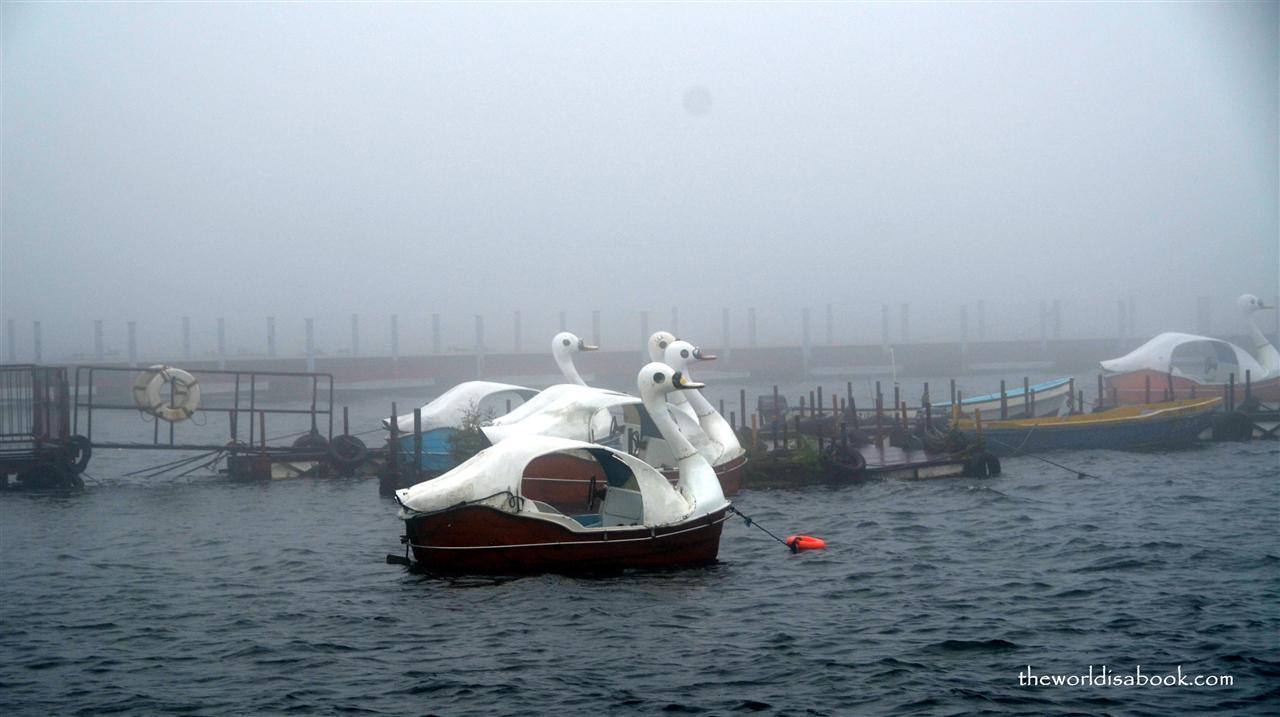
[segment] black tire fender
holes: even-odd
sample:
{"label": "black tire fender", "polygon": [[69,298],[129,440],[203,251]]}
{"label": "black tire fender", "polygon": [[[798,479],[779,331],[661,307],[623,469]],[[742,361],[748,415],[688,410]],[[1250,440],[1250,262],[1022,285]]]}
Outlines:
{"label": "black tire fender", "polygon": [[80,435],[73,435],[68,442],[67,460],[72,472],[76,474],[82,473],[87,467],[92,455],[92,445],[87,437]]}
{"label": "black tire fender", "polygon": [[335,437],[328,445],[327,452],[330,459],[334,464],[346,469],[353,469],[363,464],[368,456],[368,450],[365,444],[357,437],[348,434],[344,434]]}
{"label": "black tire fender", "polygon": [[998,476],[1001,472],[1001,465],[998,457],[988,451],[983,451],[970,457],[964,462],[963,475],[967,477],[975,477],[984,478]]}
{"label": "black tire fender", "polygon": [[313,430],[300,436],[293,441],[292,447],[297,448],[311,448],[324,450],[328,448],[329,442],[318,430]]}

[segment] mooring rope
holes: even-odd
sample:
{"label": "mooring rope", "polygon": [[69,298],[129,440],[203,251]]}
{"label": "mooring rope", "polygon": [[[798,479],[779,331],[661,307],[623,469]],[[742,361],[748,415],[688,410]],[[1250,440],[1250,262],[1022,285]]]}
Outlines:
{"label": "mooring rope", "polygon": [[215,450],[152,466],[125,473],[122,477],[130,477],[144,474],[149,478],[158,476],[171,470],[177,470],[198,461],[213,457],[219,457],[226,449],[217,449]]}
{"label": "mooring rope", "polygon": [[738,510],[731,503],[728,507],[728,511],[737,515],[743,518],[747,526],[754,526],[761,529],[768,535],[788,548],[795,554],[799,551],[797,540],[790,543],[774,534],[763,526],[758,524],[754,519],[744,514]]}
{"label": "mooring rope", "polygon": [[1014,446],[992,438],[986,437],[985,440],[995,443],[1015,451],[1023,456],[1033,458],[1062,469],[1076,474],[1078,478],[1092,477],[1101,479],[1102,477],[1060,464],[1040,456],[1023,450],[1019,446]]}

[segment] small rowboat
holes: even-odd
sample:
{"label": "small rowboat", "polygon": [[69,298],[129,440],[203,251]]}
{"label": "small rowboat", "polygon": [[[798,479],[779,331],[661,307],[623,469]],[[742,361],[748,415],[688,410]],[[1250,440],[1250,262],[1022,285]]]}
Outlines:
{"label": "small rowboat", "polygon": [[1121,407],[1098,413],[1059,417],[997,421],[981,420],[980,426],[972,419],[963,419],[956,425],[963,430],[984,439],[989,450],[1001,455],[1013,455],[1059,449],[1093,449],[1138,450],[1184,446],[1195,442],[1201,433],[1212,425],[1214,411],[1221,405],[1221,398],[1173,401],[1161,403]]}
{"label": "small rowboat", "polygon": [[[1028,418],[1028,408],[1032,417],[1056,416],[1068,400],[1072,385],[1070,378],[1060,378],[1029,386],[1029,396],[1022,386],[1011,387],[1006,390],[1004,398],[1008,418]],[[1000,417],[1001,393],[995,392],[988,394],[963,398],[959,403],[959,410],[962,415],[972,416],[975,411],[981,411],[983,416]],[[948,415],[951,409],[951,403],[933,403],[932,410],[939,415]],[[916,412],[912,411],[910,415],[914,416]]]}

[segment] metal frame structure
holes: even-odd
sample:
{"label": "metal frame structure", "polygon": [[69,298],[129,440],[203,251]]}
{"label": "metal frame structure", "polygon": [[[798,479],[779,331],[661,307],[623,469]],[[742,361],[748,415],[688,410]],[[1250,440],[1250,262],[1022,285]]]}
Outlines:
{"label": "metal frame structure", "polygon": [[[242,446],[243,451],[266,452],[296,450],[293,446],[268,446],[265,431],[267,415],[310,415],[312,432],[320,433],[320,419],[325,425],[324,439],[329,440],[333,438],[334,390],[333,375],[326,373],[218,370],[201,370],[193,372],[197,379],[218,376],[230,377],[233,390],[231,406],[200,406],[196,412],[228,414],[229,442],[217,445],[177,442],[175,423],[169,423],[167,440],[162,440],[159,417],[154,421],[151,443],[93,442],[93,423],[95,411],[139,411],[137,405],[95,401],[96,379],[103,376],[119,376],[128,373],[129,384],[141,369],[136,368],[77,366],[75,376],[72,427],[76,433],[80,429],[81,408],[85,409],[85,435],[95,447],[113,448],[207,451],[235,449]],[[260,405],[260,392],[271,378],[310,380],[311,386],[311,406],[306,409],[271,408]],[[249,420],[248,441],[240,444],[240,421],[247,414]],[[319,404],[321,395],[328,399],[322,408]]]}
{"label": "metal frame structure", "polygon": [[0,474],[18,473],[52,457],[65,453],[72,435],[69,418],[67,370],[62,367],[47,367],[30,364],[0,365]]}

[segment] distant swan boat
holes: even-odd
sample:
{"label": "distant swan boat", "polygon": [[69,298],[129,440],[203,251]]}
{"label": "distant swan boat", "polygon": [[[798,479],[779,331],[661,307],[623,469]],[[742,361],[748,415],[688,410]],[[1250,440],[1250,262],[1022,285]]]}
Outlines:
{"label": "distant swan boat", "polygon": [[1245,372],[1249,372],[1250,389],[1253,396],[1264,401],[1280,400],[1280,354],[1253,322],[1252,315],[1258,311],[1276,308],[1267,306],[1254,295],[1244,294],[1236,302],[1246,318],[1254,346],[1254,354],[1226,341],[1199,335],[1171,332],[1159,334],[1125,356],[1100,362],[1108,389],[1107,399],[1122,405],[1137,404],[1153,400],[1224,396],[1233,373],[1236,386],[1235,400],[1243,400],[1245,392]]}

